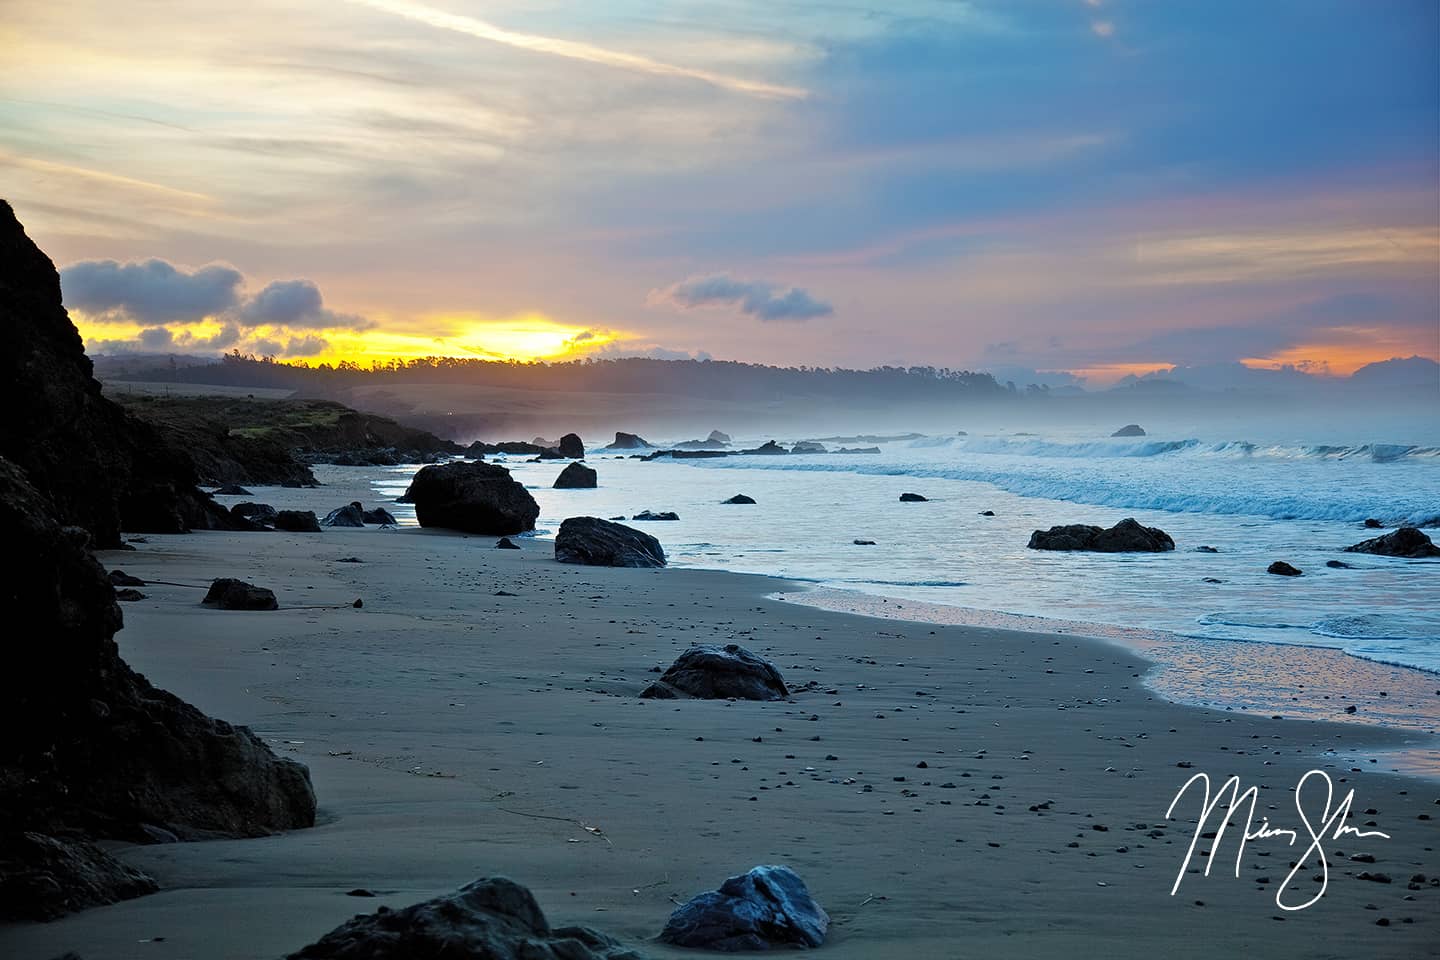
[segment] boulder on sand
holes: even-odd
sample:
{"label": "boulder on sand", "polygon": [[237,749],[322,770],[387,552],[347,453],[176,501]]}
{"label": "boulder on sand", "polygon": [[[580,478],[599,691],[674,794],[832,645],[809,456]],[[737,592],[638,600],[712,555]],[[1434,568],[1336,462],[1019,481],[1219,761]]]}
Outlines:
{"label": "boulder on sand", "polygon": [[565,467],[557,477],[553,484],[554,489],[585,489],[597,487],[598,475],[596,470],[578,462],[572,462]]}
{"label": "boulder on sand", "polygon": [[677,513],[669,511],[658,511],[644,510],[632,516],[631,519],[635,521],[677,521],[680,519]]}
{"label": "boulder on sand", "polygon": [[208,606],[216,606],[224,610],[277,610],[278,606],[274,593],[270,590],[233,578],[220,578],[213,581],[201,604]]}
{"label": "boulder on sand", "polygon": [[1173,539],[1160,528],[1146,527],[1128,517],[1109,529],[1083,524],[1056,526],[1044,531],[1034,531],[1027,545],[1029,549],[1068,551],[1118,552],[1161,552],[1173,550],[1175,546]]}
{"label": "boulder on sand", "polygon": [[721,646],[710,644],[697,644],[681,654],[659,680],[642,692],[641,698],[668,699],[683,696],[705,699],[779,700],[789,696],[789,691],[778,669],[769,661],[736,644]]}
{"label": "boulder on sand", "polygon": [[786,866],[757,866],[745,874],[727,879],[718,890],[700,894],[675,910],[658,938],[663,942],[683,947],[732,952],[781,948],[814,948],[823,945],[828,931],[829,917],[813,898],[801,878]]}
{"label": "boulder on sand", "polygon": [[563,520],[555,541],[554,554],[557,562],[587,565],[626,567],[663,567],[666,562],[664,551],[657,539],[646,533],[624,525],[593,517],[575,517]]}
{"label": "boulder on sand", "polygon": [[1384,556],[1408,558],[1421,558],[1440,557],[1440,547],[1436,546],[1426,534],[1414,527],[1403,527],[1378,537],[1355,544],[1346,548],[1344,552],[1364,553]]}
{"label": "boulder on sand", "polygon": [[722,502],[723,504],[742,505],[748,504],[752,505],[757,503],[754,499],[744,494],[738,494]]}
{"label": "boulder on sand", "polygon": [[928,498],[920,494],[906,492],[901,494],[899,497],[899,502],[928,502]]}
{"label": "boulder on sand", "polygon": [[240,496],[251,496],[252,492],[240,485],[232,483],[228,483],[218,487],[213,491],[213,495]]}
{"label": "boulder on sand", "polygon": [[362,517],[366,524],[398,526],[398,520],[389,511],[382,507],[378,507],[374,509],[363,511]]}
{"label": "boulder on sand", "polygon": [[583,459],[585,455],[584,443],[576,433],[568,433],[561,437],[557,448],[562,457],[573,459]]}
{"label": "boulder on sand", "polygon": [[273,524],[277,517],[277,510],[268,504],[249,502],[236,503],[230,510],[231,514],[238,518],[256,523]]}
{"label": "boulder on sand", "polygon": [[530,890],[510,880],[497,877],[476,880],[457,891],[398,910],[382,908],[375,913],[357,915],[315,942],[288,956],[287,960],[435,960],[445,957],[497,960],[642,960],[642,956],[599,931],[581,927],[551,928]]}
{"label": "boulder on sand", "polygon": [[610,450],[622,450],[651,449],[652,445],[639,436],[634,434],[617,431],[613,442],[603,449]]}
{"label": "boulder on sand", "polygon": [[1111,434],[1111,438],[1132,437],[1142,437],[1147,435],[1145,430],[1137,424],[1128,424]]}
{"label": "boulder on sand", "polygon": [[110,904],[156,892],[158,884],[147,875],[122,863],[96,845],[83,840],[61,839],[30,832],[13,833],[0,833],[0,875],[3,879],[4,896],[0,898],[0,921],[49,921],[74,911]]}
{"label": "boulder on sand", "polygon": [[494,546],[498,549],[518,550],[521,549],[518,544],[514,543],[509,537],[500,537]]}
{"label": "boulder on sand", "polygon": [[1295,577],[1303,575],[1303,571],[1284,561],[1276,560],[1267,569],[1267,573],[1282,576]]}
{"label": "boulder on sand", "polygon": [[126,574],[123,570],[116,569],[108,572],[108,579],[111,584],[118,587],[134,587],[145,586],[146,582],[143,579]]}
{"label": "boulder on sand", "polygon": [[415,505],[417,519],[421,526],[448,528],[476,534],[507,535],[533,530],[540,508],[528,491],[503,467],[491,462],[459,462],[423,467],[414,477],[404,496]]}
{"label": "boulder on sand", "polygon": [[363,509],[359,501],[352,501],[351,503],[331,511],[319,522],[324,526],[355,527],[363,527],[365,522]]}
{"label": "boulder on sand", "polygon": [[290,532],[322,532],[314,511],[286,510],[279,510],[272,522],[276,530]]}

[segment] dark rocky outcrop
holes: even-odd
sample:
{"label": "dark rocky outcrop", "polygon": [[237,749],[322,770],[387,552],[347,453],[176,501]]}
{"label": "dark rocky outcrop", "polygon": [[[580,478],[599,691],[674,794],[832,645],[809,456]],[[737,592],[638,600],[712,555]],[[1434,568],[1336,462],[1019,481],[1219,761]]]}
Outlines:
{"label": "dark rocky outcrop", "polygon": [[147,585],[143,579],[126,574],[123,570],[116,569],[109,572],[107,576],[108,581],[114,586],[119,587],[137,587]]}
{"label": "dark rocky outcrop", "polygon": [[[25,614],[9,623],[6,669],[0,672],[0,776],[0,874],[7,885],[13,878],[51,876],[59,892],[37,899],[0,897],[7,911],[29,910],[32,920],[48,916],[52,906],[63,909],[145,892],[149,887],[71,843],[75,839],[110,838],[149,843],[159,836],[187,839],[227,836],[255,836],[314,824],[315,801],[304,766],[276,756],[248,730],[210,718],[166,691],[154,688],[121,659],[114,638],[123,621],[107,574],[88,551],[89,534],[79,527],[63,527],[53,519],[53,505],[27,481],[19,467],[0,458],[0,536],[8,547],[0,555],[0,604]],[[61,847],[23,837],[27,833],[56,839]]]}
{"label": "dark rocky outcrop", "polygon": [[736,644],[719,645],[699,644],[685,651],[660,678],[640,695],[645,698],[667,699],[682,696],[707,699],[779,700],[789,696],[789,691],[778,669],[767,660]]}
{"label": "dark rocky outcrop", "polygon": [[92,843],[84,840],[62,839],[32,832],[0,833],[0,922],[52,920],[71,912],[121,901],[156,892],[160,887],[151,877],[122,863]]}
{"label": "dark rocky outcrop", "polygon": [[1271,563],[1265,572],[1275,575],[1291,577],[1295,577],[1303,575],[1303,571],[1284,561],[1277,560]]}
{"label": "dark rocky outcrop", "polygon": [[801,441],[793,444],[790,452],[793,454],[822,454],[828,452],[827,448],[821,443],[813,441]]}
{"label": "dark rocky outcrop", "polygon": [[826,913],[813,898],[799,876],[785,866],[757,866],[745,874],[727,879],[718,890],[700,894],[674,911],[659,938],[662,942],[684,947],[730,952],[792,948],[816,948],[825,942],[830,920]]}
{"label": "dark rocky outcrop", "polygon": [[1344,552],[1361,553],[1404,558],[1425,558],[1440,557],[1440,550],[1425,533],[1414,527],[1401,527],[1396,530],[1378,537],[1355,544],[1346,548]]}
{"label": "dark rocky outcrop", "polygon": [[203,605],[217,607],[223,610],[269,611],[278,609],[278,604],[273,591],[233,578],[218,578],[213,581],[202,602]]}
{"label": "dark rocky outcrop", "polygon": [[507,878],[481,878],[454,892],[398,910],[383,908],[373,914],[357,915],[316,942],[289,956],[288,960],[440,960],[470,958],[477,960],[642,960],[642,956],[601,932],[581,927],[551,928],[531,891]]}
{"label": "dark rocky outcrop", "polygon": [[574,433],[569,433],[562,436],[557,446],[558,451],[563,457],[573,459],[583,459],[585,455],[585,447],[580,437]]}
{"label": "dark rocky outcrop", "polygon": [[784,455],[790,452],[772,440],[763,444],[759,447],[745,450],[740,452],[749,455]]}
{"label": "dark rocky outcrop", "polygon": [[603,449],[608,450],[624,450],[651,449],[652,445],[639,436],[634,434],[617,431],[615,435],[615,440]]}
{"label": "dark rocky outcrop", "polygon": [[212,492],[215,495],[238,496],[249,496],[253,495],[251,491],[238,484],[232,483],[227,483],[220,486]]}
{"label": "dark rocky outcrop", "polygon": [[271,522],[276,530],[288,532],[322,532],[314,511],[288,510],[279,510]]}
{"label": "dark rocky outcrop", "polygon": [[992,510],[983,510],[985,511],[980,511],[978,515],[988,517],[994,517],[996,513]]}
{"label": "dark rocky outcrop", "polygon": [[364,512],[361,504],[357,500],[329,512],[320,522],[321,526],[342,527],[363,527],[365,523]]}
{"label": "dark rocky outcrop", "polygon": [[371,510],[364,510],[362,513],[362,518],[365,524],[397,526],[398,522],[396,517],[383,507],[378,507]]}
{"label": "dark rocky outcrop", "polygon": [[238,518],[262,524],[273,524],[277,516],[277,511],[271,505],[246,501],[236,504],[230,508],[232,515]]}
{"label": "dark rocky outcrop", "polygon": [[727,445],[732,442],[731,436],[718,430],[712,430],[706,439],[712,443]]}
{"label": "dark rocky outcrop", "polygon": [[928,502],[928,498],[922,495],[907,492],[900,494],[899,499],[900,502]]}
{"label": "dark rocky outcrop", "polygon": [[415,476],[405,494],[407,501],[415,505],[417,519],[421,526],[447,528],[471,533],[493,535],[510,535],[534,529],[539,507],[533,497],[504,467],[491,463],[463,461],[423,467]]}
{"label": "dark rocky outcrop", "polygon": [[554,553],[558,562],[589,565],[626,567],[663,567],[666,562],[664,551],[658,540],[649,534],[624,525],[593,517],[575,517],[564,520],[555,540]]}
{"label": "dark rocky outcrop", "polygon": [[564,468],[553,483],[553,489],[585,489],[597,487],[598,477],[597,471],[579,462],[572,462]]}
{"label": "dark rocky outcrop", "polygon": [[1334,569],[1353,569],[1352,565],[1349,564],[1342,561],[1332,559],[1326,562],[1326,567]]}
{"label": "dark rocky outcrop", "polygon": [[634,521],[678,521],[680,518],[677,513],[669,511],[658,511],[644,510],[630,517]]}
{"label": "dark rocky outcrop", "polygon": [[496,542],[495,547],[499,549],[517,550],[521,548],[508,537],[502,537]]}
{"label": "dark rocky outcrop", "polygon": [[1384,525],[1378,518],[1368,518],[1363,521],[1363,526],[1368,529],[1383,529]]}
{"label": "dark rocky outcrop", "polygon": [[1218,548],[1208,545],[1200,545],[1195,548],[1195,552],[1211,554],[1215,554],[1219,553]]}
{"label": "dark rocky outcrop", "polygon": [[134,602],[146,599],[147,595],[133,588],[125,588],[115,590],[115,600],[122,602]]}
{"label": "dark rocky outcrop", "polygon": [[867,539],[861,539],[857,538],[852,541],[853,545],[867,546],[876,545],[876,541]]}
{"label": "dark rocky outcrop", "polygon": [[738,494],[722,502],[726,504],[743,505],[748,504],[752,505],[756,503],[755,499],[743,494]]}
{"label": "dark rocky outcrop", "polygon": [[842,447],[833,452],[837,454],[863,454],[876,455],[882,452],[879,447],[871,446],[873,447],[853,448]]}
{"label": "dark rocky outcrop", "polygon": [[1147,435],[1145,430],[1139,424],[1129,424],[1117,430],[1111,434],[1111,438],[1132,437],[1142,437]]}
{"label": "dark rocky outcrop", "polygon": [[1067,551],[1122,552],[1161,552],[1173,550],[1175,546],[1173,539],[1160,528],[1145,527],[1132,518],[1128,518],[1108,529],[1092,525],[1072,525],[1056,526],[1044,531],[1034,530],[1028,544],[1029,549]]}
{"label": "dark rocky outcrop", "polygon": [[0,199],[0,327],[5,330],[7,347],[0,355],[0,454],[22,470],[29,483],[44,491],[57,522],[85,527],[100,547],[111,548],[121,545],[120,531],[178,533],[193,529],[236,529],[228,512],[199,490],[193,465],[173,451],[154,428],[127,415],[123,409],[102,395],[80,337],[63,306],[58,274],[49,258],[29,239],[9,204]]}

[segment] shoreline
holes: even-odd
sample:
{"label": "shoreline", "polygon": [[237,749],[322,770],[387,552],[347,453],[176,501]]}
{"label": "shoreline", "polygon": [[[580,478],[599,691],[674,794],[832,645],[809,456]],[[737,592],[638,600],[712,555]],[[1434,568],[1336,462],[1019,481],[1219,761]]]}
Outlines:
{"label": "shoreline", "polygon": [[[405,905],[497,872],[531,886],[553,923],[590,923],[657,957],[692,956],[649,941],[680,901],[760,862],[792,865],[836,920],[827,956],[949,958],[957,952],[1046,957],[1082,944],[1117,956],[1243,954],[1412,956],[1432,950],[1436,887],[1407,890],[1406,877],[1437,874],[1434,792],[1424,782],[1338,759],[1320,764],[1393,839],[1329,844],[1329,890],[1314,908],[1274,920],[1285,846],[1256,841],[1247,851],[1242,878],[1186,876],[1177,896],[1169,896],[1195,818],[1164,822],[1165,808],[1189,775],[1202,771],[1260,786],[1272,822],[1295,821],[1286,797],[1321,747],[1360,751],[1398,737],[1377,728],[1297,720],[1285,723],[1167,703],[1139,687],[1144,658],[1089,638],[881,620],[765,599],[792,584],[768,577],[681,568],[647,571],[556,565],[546,542],[522,537],[520,551],[494,551],[493,538],[368,528],[307,535],[210,533],[155,538],[102,560],[150,581],[199,582],[235,575],[276,589],[282,609],[258,614],[202,610],[194,589],[154,585],[126,609],[121,652],[154,682],[231,721],[250,725],[278,751],[309,764],[322,811],[316,828],[266,838],[119,848],[119,856],[159,878],[162,892],[41,925],[0,928],[0,947],[19,960],[47,960],[69,948],[87,957],[271,957],[299,948],[356,912]],[[639,701],[639,689],[690,642],[738,642],[773,660],[796,689],[789,702]],[[300,509],[351,498],[330,487],[286,492]],[[1359,879],[1365,870],[1393,876],[1391,885]],[[1348,860],[1359,848],[1379,865]]]}

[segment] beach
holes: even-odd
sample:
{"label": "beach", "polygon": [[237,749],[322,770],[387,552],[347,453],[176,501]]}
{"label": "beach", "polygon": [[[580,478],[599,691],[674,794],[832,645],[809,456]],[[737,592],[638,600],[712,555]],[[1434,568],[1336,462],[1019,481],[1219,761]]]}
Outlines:
{"label": "beach", "polygon": [[[1380,728],[1214,711],[1169,703],[1144,685],[1147,661],[1121,647],[1085,638],[864,617],[769,598],[804,587],[769,578],[702,570],[586,568],[556,564],[548,542],[522,537],[520,551],[493,550],[494,539],[431,530],[366,528],[313,534],[212,532],[147,538],[132,551],[102,551],[101,562],[146,580],[146,599],[125,605],[120,652],[139,672],[209,713],[251,726],[274,750],[308,765],[320,804],[315,828],[265,838],[114,847],[120,857],[157,878],[162,892],[42,924],[0,929],[0,952],[17,960],[47,959],[69,950],[95,958],[274,958],[307,944],[356,913],[411,904],[483,876],[506,875],[532,888],[551,921],[597,927],[656,957],[695,955],[652,941],[677,903],[759,863],[789,864],[834,920],[824,953],[835,958],[1096,955],[1129,956],[1416,957],[1436,954],[1440,785],[1324,754],[1369,757],[1403,739]],[[1275,894],[1309,840],[1254,839],[1235,875],[1236,832],[1227,833],[1210,877],[1190,872],[1172,897],[1200,812],[1194,789],[1164,818],[1174,796],[1198,772],[1260,788],[1256,820],[1296,829],[1295,786],[1310,769],[1326,771],[1341,797],[1354,789],[1353,826],[1390,837],[1325,839],[1329,886],[1306,910],[1281,910]],[[638,693],[688,645],[736,642],[774,661],[793,690],[790,701],[639,700]],[[278,612],[223,612],[200,607],[201,587],[228,575],[275,589]],[[327,488],[256,491],[275,506],[324,510],[371,491]],[[1313,855],[1286,896],[1295,905],[1320,889]]]}

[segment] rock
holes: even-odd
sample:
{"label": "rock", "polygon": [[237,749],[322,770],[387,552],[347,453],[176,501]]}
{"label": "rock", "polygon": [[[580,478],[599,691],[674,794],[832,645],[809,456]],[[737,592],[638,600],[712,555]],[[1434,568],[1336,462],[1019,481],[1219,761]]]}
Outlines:
{"label": "rock", "polygon": [[508,537],[502,537],[496,542],[495,547],[499,549],[517,550],[522,549]]}
{"label": "rock", "polygon": [[834,452],[841,454],[880,454],[882,450],[878,447],[850,448],[843,447]]}
{"label": "rock", "polygon": [[216,606],[224,610],[277,610],[278,605],[273,591],[233,578],[220,578],[213,581],[201,604],[209,606]]}
{"label": "rock", "polygon": [[0,730],[0,846],[8,857],[0,868],[0,908],[11,906],[8,881],[21,873],[23,859],[43,875],[63,851],[10,842],[23,831],[57,839],[64,845],[78,839],[100,838],[146,843],[164,835],[182,839],[255,836],[313,825],[316,801],[303,765],[277,757],[249,731],[211,718],[135,673],[121,658],[114,636],[123,623],[106,571],[89,555],[83,530],[78,537],[55,522],[50,501],[33,488],[15,465],[0,457],[0,537],[8,548],[0,554],[0,604],[25,613],[8,625],[5,670],[0,671]]}
{"label": "rock", "polygon": [[1202,578],[1202,582],[1214,584],[1219,584],[1225,582],[1218,578],[1210,577],[1206,577]]}
{"label": "rock", "polygon": [[553,484],[554,489],[585,489],[597,487],[598,475],[596,470],[577,461],[569,464],[559,474]]}
{"label": "rock", "polygon": [[0,834],[0,922],[49,921],[74,911],[110,904],[156,892],[159,886],[147,875],[122,863],[92,843],[82,840],[64,840],[31,832]]}
{"label": "rock", "polygon": [[566,456],[557,448],[552,446],[542,449],[537,458],[540,461],[566,459]]}
{"label": "rock", "polygon": [[1291,577],[1302,576],[1304,572],[1284,561],[1276,560],[1267,569],[1267,573],[1275,575]]}
{"label": "rock", "polygon": [[876,541],[865,539],[855,539],[852,541],[854,545],[876,545]]}
{"label": "rock", "polygon": [[1145,430],[1137,424],[1128,424],[1111,434],[1111,437],[1142,437],[1147,435]]}
{"label": "rock", "polygon": [[727,445],[732,442],[731,436],[718,430],[712,430],[706,439],[712,443]]}
{"label": "rock", "polygon": [[543,452],[545,446],[523,441],[510,441],[492,444],[477,440],[464,450],[464,456],[474,459],[482,459],[487,454],[496,454],[533,456]]}
{"label": "rock", "polygon": [[107,578],[113,586],[122,587],[137,587],[147,585],[143,579],[126,574],[123,570],[117,569],[109,572]]}
{"label": "rock", "polygon": [[324,526],[355,527],[361,527],[365,525],[364,513],[360,503],[356,501],[333,510],[319,523]]}
{"label": "rock", "polygon": [[995,512],[992,510],[986,510],[979,512],[980,517],[981,516],[991,517],[995,516]]}
{"label": "rock", "polygon": [[899,502],[928,502],[928,498],[915,493],[910,493],[902,493],[899,497]]}
{"label": "rock", "polygon": [[757,503],[754,499],[744,494],[738,494],[722,502],[723,504],[744,505],[748,504],[752,505]]}
{"label": "rock", "polygon": [[279,510],[272,522],[276,530],[290,532],[321,532],[321,528],[313,511],[288,510]]}
{"label": "rock", "polygon": [[220,486],[213,491],[213,495],[240,496],[251,496],[252,492],[238,484],[228,483]]}
{"label": "rock", "polygon": [[481,462],[456,462],[423,467],[414,477],[405,495],[415,505],[417,518],[421,526],[448,528],[476,534],[512,535],[533,529],[540,509],[531,494],[502,466]]}
{"label": "rock", "polygon": [[561,525],[554,544],[555,557],[558,562],[603,566],[634,567],[663,567],[666,562],[664,551],[657,539],[639,530],[613,522],[592,517],[567,518]]}
{"label": "rock", "polygon": [[383,507],[378,507],[372,510],[367,510],[362,512],[362,518],[365,524],[380,525],[398,526],[398,521],[396,517]]}
{"label": "rock", "polygon": [[1349,564],[1342,561],[1332,559],[1326,562],[1326,567],[1334,569],[1353,569],[1352,565]]}
{"label": "rock", "polygon": [[568,433],[561,437],[557,448],[562,457],[573,459],[583,459],[585,455],[584,445],[580,437],[574,433]]}
{"label": "rock", "polygon": [[743,454],[758,455],[784,455],[790,452],[772,440],[766,442],[760,447],[742,451]]}
{"label": "rock", "polygon": [[638,435],[616,431],[614,442],[603,449],[610,450],[622,450],[651,449],[652,445]]}
{"label": "rock", "polygon": [[1220,551],[1213,546],[1205,545],[1200,545],[1195,548],[1195,552],[1198,552],[1212,554],[1216,554]]}
{"label": "rock", "polygon": [[1030,549],[1070,551],[1121,552],[1162,552],[1174,549],[1174,543],[1171,537],[1159,528],[1145,527],[1132,518],[1127,518],[1108,530],[1092,525],[1075,525],[1055,526],[1046,531],[1034,531],[1028,543]]}
{"label": "rock", "polygon": [[273,524],[277,516],[277,511],[270,504],[256,503],[246,501],[233,505],[230,511],[235,517],[257,523],[266,523]]}
{"label": "rock", "polygon": [[1363,553],[1394,557],[1411,558],[1440,557],[1440,547],[1436,547],[1429,537],[1416,527],[1401,527],[1396,530],[1376,538],[1364,541],[1345,548],[1345,552]]}
{"label": "rock", "polygon": [[819,454],[828,453],[827,449],[823,444],[813,441],[801,441],[793,444],[790,452],[793,454]]}
{"label": "rock", "polygon": [[115,600],[123,602],[133,602],[146,599],[146,595],[132,588],[124,588],[115,591]]}
{"label": "rock", "polygon": [[779,670],[767,660],[736,644],[721,646],[710,644],[697,644],[681,654],[655,684],[640,694],[642,698],[666,697],[664,693],[652,692],[656,686],[670,693],[705,699],[779,700],[790,696]]}
{"label": "rock", "polygon": [[288,960],[435,960],[469,958],[477,960],[644,960],[641,956],[603,933],[584,927],[551,928],[530,890],[510,880],[497,877],[477,880],[454,892],[395,911],[383,907],[375,913],[355,916],[314,943],[289,956]]}
{"label": "rock", "polygon": [[785,866],[757,866],[745,874],[727,879],[718,890],[700,894],[675,910],[658,938],[663,942],[684,947],[732,952],[781,948],[813,948],[824,945],[830,918],[815,901],[798,875]]}
{"label": "rock", "polygon": [[1367,518],[1363,523],[1364,527],[1371,529],[1383,529],[1383,523],[1379,520],[1375,518]]}
{"label": "rock", "polygon": [[677,521],[680,519],[677,513],[667,511],[657,512],[645,510],[634,515],[631,519],[634,521]]}

